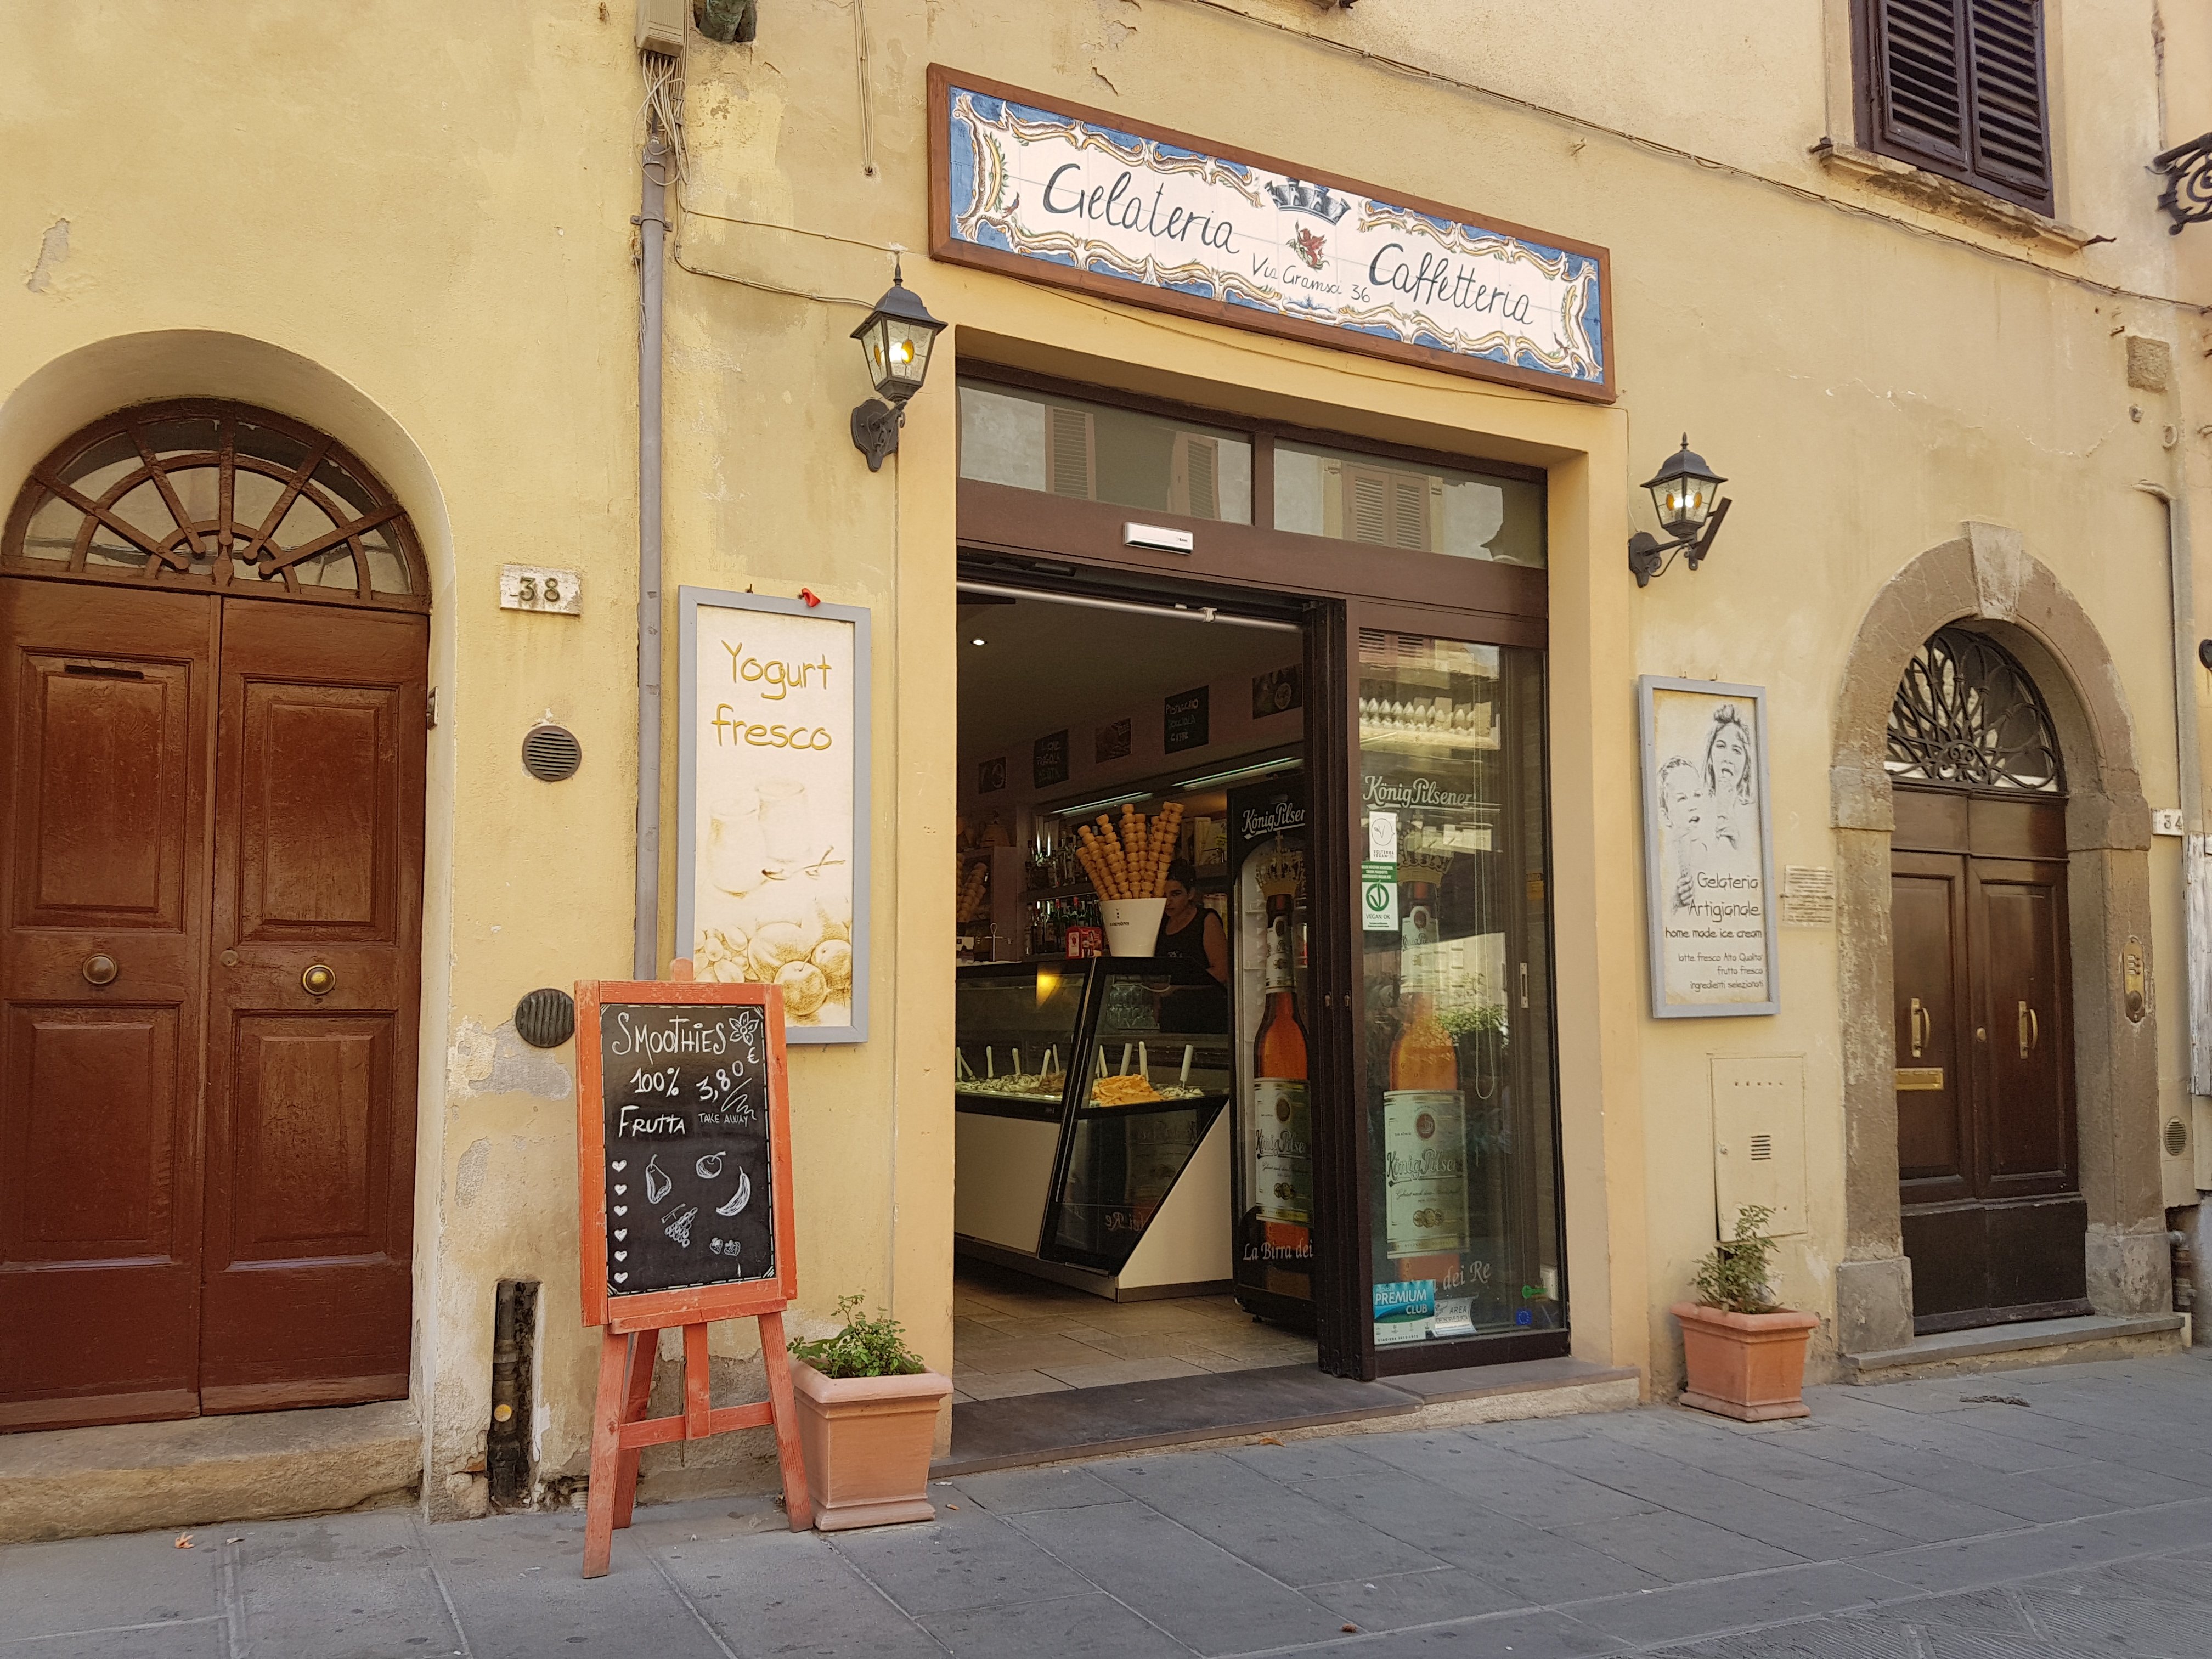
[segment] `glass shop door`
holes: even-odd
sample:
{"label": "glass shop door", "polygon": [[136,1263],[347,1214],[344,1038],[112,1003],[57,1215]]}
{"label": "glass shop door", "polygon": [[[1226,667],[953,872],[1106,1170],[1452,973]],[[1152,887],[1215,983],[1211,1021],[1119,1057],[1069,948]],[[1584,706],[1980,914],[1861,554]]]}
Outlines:
{"label": "glass shop door", "polygon": [[1340,896],[1343,1018],[1334,1061],[1346,1105],[1321,1143],[1333,1150],[1342,1218],[1355,1236],[1337,1255],[1323,1355],[1330,1369],[1365,1376],[1542,1357],[1568,1352],[1566,1288],[1561,1231],[1550,946],[1544,623],[1352,602],[1329,629],[1340,749],[1332,758],[1340,835],[1328,838],[1351,891]]}

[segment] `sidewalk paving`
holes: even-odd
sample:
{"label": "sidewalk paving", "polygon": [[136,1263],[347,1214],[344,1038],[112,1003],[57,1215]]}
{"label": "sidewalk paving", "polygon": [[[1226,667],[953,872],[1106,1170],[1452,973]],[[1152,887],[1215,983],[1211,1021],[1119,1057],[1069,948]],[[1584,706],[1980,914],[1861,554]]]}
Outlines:
{"label": "sidewalk paving", "polygon": [[2212,1355],[2198,1351],[2159,1358],[1814,1393],[1812,1419],[1746,1428],[1674,1407],[1423,1433],[1377,1433],[984,1474],[937,1485],[938,1522],[834,1536],[789,1534],[766,1500],[722,1500],[641,1510],[604,1580],[580,1580],[581,1515],[519,1516],[428,1528],[404,1510],[200,1529],[186,1551],[163,1533],[0,1548],[0,1659],[354,1659],[354,1656],[653,1656],[654,1659],[755,1659],[755,1656],[1166,1656],[1323,1652],[1338,1659],[1668,1654],[1685,1659],[2027,1659],[2088,1654],[2203,1659],[2212,1647]]}

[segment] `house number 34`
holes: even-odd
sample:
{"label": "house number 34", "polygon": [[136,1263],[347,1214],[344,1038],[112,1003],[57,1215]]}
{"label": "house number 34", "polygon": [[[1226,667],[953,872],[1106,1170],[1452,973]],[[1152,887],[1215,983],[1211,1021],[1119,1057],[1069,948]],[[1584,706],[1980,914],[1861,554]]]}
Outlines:
{"label": "house number 34", "polygon": [[508,563],[501,568],[500,587],[501,608],[570,615],[580,615],[580,577],[578,570]]}

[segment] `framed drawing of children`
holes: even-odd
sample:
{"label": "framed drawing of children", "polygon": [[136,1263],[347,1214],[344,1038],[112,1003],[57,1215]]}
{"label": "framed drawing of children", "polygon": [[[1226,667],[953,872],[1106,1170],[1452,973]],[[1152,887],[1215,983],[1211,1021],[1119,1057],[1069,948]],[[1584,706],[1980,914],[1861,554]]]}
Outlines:
{"label": "framed drawing of children", "polygon": [[1764,688],[1647,676],[1638,682],[1642,759],[1651,1012],[1658,1018],[1767,1015],[1779,1011],[1776,923]]}

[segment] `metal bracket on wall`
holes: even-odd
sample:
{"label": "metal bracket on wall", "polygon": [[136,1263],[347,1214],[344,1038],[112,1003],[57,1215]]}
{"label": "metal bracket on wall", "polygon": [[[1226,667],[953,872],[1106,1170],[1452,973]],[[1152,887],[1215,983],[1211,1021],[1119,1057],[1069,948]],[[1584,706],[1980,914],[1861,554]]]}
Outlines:
{"label": "metal bracket on wall", "polygon": [[2175,221],[2169,228],[2169,234],[2178,234],[2189,223],[2212,219],[2212,131],[2154,156],[2150,169],[2166,176],[2166,184],[2157,204]]}

